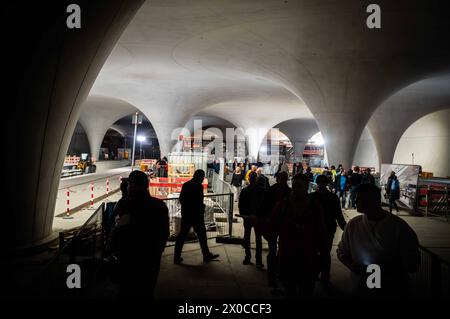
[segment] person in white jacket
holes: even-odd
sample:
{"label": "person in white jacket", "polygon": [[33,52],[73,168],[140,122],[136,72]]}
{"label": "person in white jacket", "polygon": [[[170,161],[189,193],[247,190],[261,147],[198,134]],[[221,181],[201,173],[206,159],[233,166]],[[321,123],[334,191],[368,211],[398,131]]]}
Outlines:
{"label": "person in white jacket", "polygon": [[[409,273],[416,272],[420,264],[420,256],[417,236],[413,229],[402,219],[384,210],[381,206],[381,190],[373,184],[361,184],[357,189],[357,210],[364,215],[355,217],[349,221],[344,230],[341,241],[338,246],[337,253],[338,259],[351,270],[353,277],[358,283],[357,292],[359,296],[396,297],[404,297],[411,294]],[[372,273],[368,272],[368,266],[374,264],[380,266],[381,288],[377,289],[369,289],[366,278]]]}

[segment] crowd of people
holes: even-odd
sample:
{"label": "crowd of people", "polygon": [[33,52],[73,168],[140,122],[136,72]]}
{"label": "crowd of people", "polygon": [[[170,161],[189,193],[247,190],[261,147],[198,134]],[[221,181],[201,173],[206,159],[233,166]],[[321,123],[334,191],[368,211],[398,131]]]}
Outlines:
{"label": "crowd of people", "polygon": [[249,184],[243,189],[239,198],[239,212],[244,220],[244,238],[245,256],[243,265],[251,264],[250,236],[251,230],[254,229],[256,242],[255,262],[257,268],[263,268],[262,257],[262,237],[267,240],[269,251],[266,259],[267,263],[268,284],[274,292],[278,292],[278,286],[281,281],[287,297],[311,297],[313,293],[316,279],[319,274],[323,285],[327,290],[330,284],[331,250],[337,223],[343,230],[346,223],[341,210],[338,197],[328,189],[329,179],[326,175],[319,175],[316,180],[319,186],[316,192],[308,194],[309,187],[312,177],[306,174],[296,174],[292,179],[292,189],[288,184],[289,175],[285,170],[279,170],[276,175],[276,183],[268,187],[262,174],[258,176],[257,170],[249,172]]}
{"label": "crowd of people", "polygon": [[[276,182],[272,186],[258,165],[235,165],[231,182],[235,189],[238,202],[239,214],[243,219],[244,232],[243,239],[244,254],[243,265],[252,265],[251,233],[254,232],[256,243],[254,260],[257,268],[264,269],[262,248],[263,240],[267,241],[269,250],[266,258],[268,283],[274,293],[284,293],[287,298],[312,297],[318,279],[326,293],[331,293],[331,256],[337,226],[344,231],[337,250],[338,259],[358,278],[358,295],[373,295],[364,283],[367,276],[366,269],[370,264],[378,264],[386,274],[382,279],[382,289],[377,291],[377,295],[390,296],[394,293],[408,293],[408,273],[417,270],[419,263],[418,239],[415,233],[402,219],[384,210],[381,205],[381,191],[376,185],[369,169],[360,174],[359,167],[347,171],[340,164],[337,169],[333,165],[315,176],[309,167],[292,176],[292,188],[288,185],[290,171],[281,165],[275,174]],[[109,253],[117,258],[117,280],[122,298],[132,298],[152,295],[156,284],[162,255],[169,235],[169,223],[168,210],[164,202],[151,196],[148,191],[148,176],[143,172],[133,171],[122,187],[123,196],[114,209],[115,224],[112,228],[109,243]],[[208,247],[204,218],[205,209],[202,184],[205,174],[204,170],[197,170],[191,180],[183,184],[180,196],[181,210],[181,229],[177,237],[173,262],[178,265],[183,263],[182,250],[187,233],[192,227],[199,240],[204,263],[219,259],[219,255],[211,252]],[[354,218],[347,223],[342,213],[348,199],[348,207],[355,207],[362,215]],[[389,197],[395,198],[399,186],[393,173],[389,182]],[[313,192],[310,186],[313,181],[318,186]],[[390,209],[397,208],[393,199]]]}
{"label": "crowd of people", "polygon": [[[280,166],[276,174],[276,183],[268,187],[267,178],[255,164],[244,173],[237,167],[231,180],[239,201],[239,216],[243,217],[244,232],[243,243],[245,254],[243,265],[251,264],[252,253],[250,241],[252,229],[256,243],[255,258],[256,267],[260,269],[264,268],[262,257],[262,239],[266,240],[268,245],[267,266],[268,284],[276,293],[280,282],[287,297],[309,297],[313,295],[316,280],[320,280],[323,290],[328,293],[332,292],[330,276],[331,270],[331,255],[335,234],[338,226],[344,233],[338,248],[338,257],[352,272],[359,280],[357,285],[361,296],[370,295],[390,296],[402,292],[405,297],[410,291],[408,284],[408,273],[417,270],[419,263],[418,241],[414,231],[401,219],[391,214],[393,208],[398,209],[395,200],[399,198],[399,183],[394,171],[390,175],[386,188],[386,195],[389,199],[389,214],[381,207],[381,189],[377,187],[370,169],[365,169],[362,175],[358,166],[346,171],[342,165],[326,167],[319,173],[313,173],[309,166],[292,176],[292,188],[288,186],[289,173]],[[372,294],[365,288],[366,270],[367,266],[374,263],[380,265],[386,272],[382,293]],[[346,209],[355,209],[363,215],[353,219],[348,227],[342,211]],[[314,192],[311,184],[315,185]]]}

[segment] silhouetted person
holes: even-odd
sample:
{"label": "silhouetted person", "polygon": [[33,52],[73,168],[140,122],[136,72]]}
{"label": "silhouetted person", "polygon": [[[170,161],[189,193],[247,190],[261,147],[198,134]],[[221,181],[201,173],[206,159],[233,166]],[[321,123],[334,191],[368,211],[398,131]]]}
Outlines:
{"label": "silhouetted person", "polygon": [[234,197],[234,201],[238,201],[240,193],[242,189],[242,182],[244,178],[244,174],[241,170],[241,167],[237,166],[232,176],[231,183],[233,189]]}
{"label": "silhouetted person", "polygon": [[167,158],[165,157],[163,157],[156,162],[157,168],[157,177],[167,177]]}
{"label": "silhouetted person", "polygon": [[388,196],[389,202],[389,210],[392,214],[392,209],[395,208],[398,214],[399,210],[399,209],[396,202],[400,197],[400,184],[396,175],[394,171],[392,171],[388,180],[386,187],[386,192]]}
{"label": "silhouetted person", "polygon": [[364,184],[368,184],[368,183],[376,185],[375,184],[375,179],[373,175],[371,174],[371,170],[370,168],[366,168],[362,177],[361,183]]}
{"label": "silhouetted person", "polygon": [[213,164],[213,168],[215,173],[218,174],[220,173],[220,162],[217,160],[215,160]]}
{"label": "silhouetted person", "polygon": [[245,179],[247,186],[249,183],[249,177],[252,172],[255,172],[256,174],[257,166],[255,165],[251,165],[251,168],[248,169],[245,174]]}
{"label": "silhouetted person", "polygon": [[118,233],[119,269],[119,285],[121,298],[152,298],[157,279],[159,273],[161,256],[165,248],[169,233],[169,225],[168,210],[164,202],[151,196],[148,191],[148,186],[149,182],[146,174],[140,171],[134,171],[129,175],[128,182],[128,189],[129,199],[125,200],[123,212],[120,216],[116,229]]}
{"label": "silhouetted person", "polygon": [[336,193],[341,201],[341,206],[344,210],[345,208],[347,193],[348,179],[347,172],[343,169],[345,168],[341,167],[339,172],[337,173],[335,181],[335,185],[334,187],[336,191]]}
{"label": "silhouetted person", "polygon": [[296,175],[298,173],[302,173],[302,165],[300,163],[296,163],[295,165],[294,163],[293,171],[292,175]]}
{"label": "silhouetted person", "polygon": [[277,168],[277,172],[276,170],[275,177],[278,173],[282,172],[286,172],[289,176],[289,168],[287,164],[285,164],[287,163],[283,161],[280,163],[279,164]]}
{"label": "silhouetted person", "polygon": [[262,167],[258,167],[256,171],[257,176],[258,184],[265,189],[268,190],[270,186],[269,180],[263,173],[263,169]]}
{"label": "silhouetted person", "polygon": [[[338,246],[337,255],[340,261],[352,271],[354,279],[359,283],[358,296],[406,297],[411,291],[409,273],[417,271],[420,263],[420,256],[417,236],[411,227],[402,219],[382,209],[380,189],[372,184],[363,184],[357,188],[357,210],[364,215],[356,216],[348,222]],[[381,274],[381,289],[367,289],[367,266],[372,264],[380,265]]]}
{"label": "silhouetted person", "polygon": [[329,184],[330,190],[332,190],[334,193],[333,187],[337,173],[336,168],[333,164],[330,169],[331,175],[331,183]]}
{"label": "silhouetted person", "polygon": [[119,219],[119,217],[125,213],[124,209],[126,205],[125,205],[129,198],[128,195],[128,179],[126,178],[122,178],[120,186],[122,197],[118,200],[113,209],[112,213],[108,216],[106,216],[106,220],[104,224],[105,228],[105,235],[108,236],[110,235],[112,230],[115,226]]}
{"label": "silhouetted person", "polygon": [[309,184],[309,183],[313,183],[314,181],[314,173],[313,175],[311,167],[308,166],[305,171],[305,175],[306,175],[308,179],[308,192],[311,192],[312,190],[311,184]]}
{"label": "silhouetted person", "polygon": [[[323,175],[327,177],[328,179],[328,186],[332,186],[333,180],[333,174],[331,170],[326,166],[323,171],[322,174]],[[317,182],[317,176],[316,178],[316,184]]]}
{"label": "silhouetted person", "polygon": [[326,252],[322,255],[321,270],[321,282],[326,290],[329,286],[330,281],[331,259],[331,251],[336,230],[338,224],[343,231],[346,224],[340,205],[339,199],[337,195],[328,190],[327,186],[329,181],[327,177],[323,175],[319,175],[316,180],[318,187],[317,191],[310,194],[310,198],[314,201],[320,204],[323,210],[326,229],[326,235],[325,239],[326,247]]}
{"label": "silhouetted person", "polygon": [[350,192],[350,200],[351,208],[356,208],[356,188],[360,185],[362,180],[362,176],[359,172],[361,171],[357,165],[354,169],[353,174],[352,172],[350,176],[349,174]]}
{"label": "silhouetted person", "polygon": [[353,171],[352,169],[348,169],[347,172],[347,186],[348,194],[347,199],[348,197],[347,205],[347,209],[351,209],[352,207],[350,192],[351,188],[351,177],[353,173]]}
{"label": "silhouetted person", "polygon": [[[251,172],[249,176],[249,185],[242,190],[239,200],[239,214],[245,216],[252,216],[259,219],[264,218],[264,212],[262,204],[264,197],[264,189],[262,185],[258,185],[257,180],[257,175],[255,172]],[[243,225],[244,223],[244,239],[245,257],[243,263],[245,265],[251,264],[251,232],[253,225],[248,218],[244,218]],[[256,261],[256,266],[261,269],[264,266],[262,262],[262,235],[258,228],[254,228],[256,244],[256,253],[255,257]],[[264,184],[263,179],[259,182]]]}
{"label": "silhouetted person", "polygon": [[205,172],[202,170],[196,170],[191,180],[183,184],[179,199],[181,206],[181,228],[176,240],[174,256],[174,263],[179,265],[183,260],[181,254],[185,239],[192,226],[198,238],[201,247],[204,263],[218,258],[219,254],[212,254],[209,250],[207,243],[206,229],[204,219],[205,206],[204,204],[203,181],[205,177]]}
{"label": "silhouetted person", "polygon": [[[267,218],[269,218],[273,210],[277,203],[281,201],[286,199],[290,194],[291,190],[287,183],[288,179],[288,172],[283,171],[276,174],[276,183],[270,187],[265,198],[264,207],[267,211]],[[267,264],[268,282],[270,287],[277,288],[277,250],[278,234],[265,234],[264,236],[268,243],[269,251],[267,258]]]}
{"label": "silhouetted person", "polygon": [[293,177],[292,191],[287,199],[280,201],[276,206],[268,222],[259,225],[264,231],[274,236],[279,234],[279,247],[278,251],[279,265],[279,274],[286,291],[287,298],[308,297],[312,297],[314,290],[315,280],[320,270],[320,255],[326,252],[324,239],[326,231],[323,216],[322,208],[309,198],[308,193],[308,185],[309,181],[306,175],[298,174]]}

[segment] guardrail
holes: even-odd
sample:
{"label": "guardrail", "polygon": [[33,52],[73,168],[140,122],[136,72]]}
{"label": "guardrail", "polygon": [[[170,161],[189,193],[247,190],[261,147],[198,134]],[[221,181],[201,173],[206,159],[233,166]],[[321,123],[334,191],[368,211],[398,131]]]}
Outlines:
{"label": "guardrail", "polygon": [[420,246],[420,253],[421,263],[417,272],[411,275],[414,297],[425,298],[450,298],[450,263],[429,249],[422,246]]}
{"label": "guardrail", "polygon": [[[234,219],[233,214],[234,197],[233,193],[225,193],[221,194],[204,194],[205,213],[204,215],[205,225],[207,232],[207,238],[210,239],[219,237],[232,236],[233,232],[233,223]],[[179,232],[181,224],[181,206],[178,198],[167,198],[162,200],[167,204],[169,212],[169,218],[170,234],[167,246],[174,246],[176,239],[176,237]],[[193,232],[189,233],[186,242],[198,240],[196,236]]]}
{"label": "guardrail", "polygon": [[227,182],[218,174],[213,171],[209,171],[208,173],[209,179],[208,177],[208,182],[210,182],[212,191],[216,194],[233,193],[233,191],[230,183]]}
{"label": "guardrail", "polygon": [[[59,235],[59,250],[51,260],[44,266],[40,276],[36,279],[40,284],[42,297],[63,299],[68,298],[85,298],[94,287],[98,270],[103,256],[105,246],[102,221],[105,210],[105,203],[102,203],[92,214],[82,226],[69,232],[61,232]],[[68,289],[67,282],[69,274],[66,267],[71,264],[76,264],[82,269],[81,284],[81,289]]]}
{"label": "guardrail", "polygon": [[[59,232],[59,250],[55,257],[49,262],[51,263],[58,259],[62,256],[67,255],[70,262],[75,262],[77,257],[89,258],[102,257],[102,255],[99,256],[97,250],[98,246],[103,247],[103,227],[102,222],[106,204],[102,203],[86,221],[82,226],[69,232]],[[103,254],[103,249],[100,253]]]}

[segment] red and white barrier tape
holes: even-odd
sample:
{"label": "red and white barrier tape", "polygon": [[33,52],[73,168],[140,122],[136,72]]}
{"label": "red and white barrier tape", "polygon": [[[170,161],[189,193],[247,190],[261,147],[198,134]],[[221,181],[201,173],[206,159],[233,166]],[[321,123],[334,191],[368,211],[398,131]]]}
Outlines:
{"label": "red and white barrier tape", "polygon": [[91,182],[90,189],[91,187],[91,206],[89,207],[93,208],[94,206],[94,186]]}
{"label": "red and white barrier tape", "polygon": [[67,199],[66,204],[67,202],[66,215],[69,216],[70,214],[70,192],[68,189],[66,195],[67,195]]}

